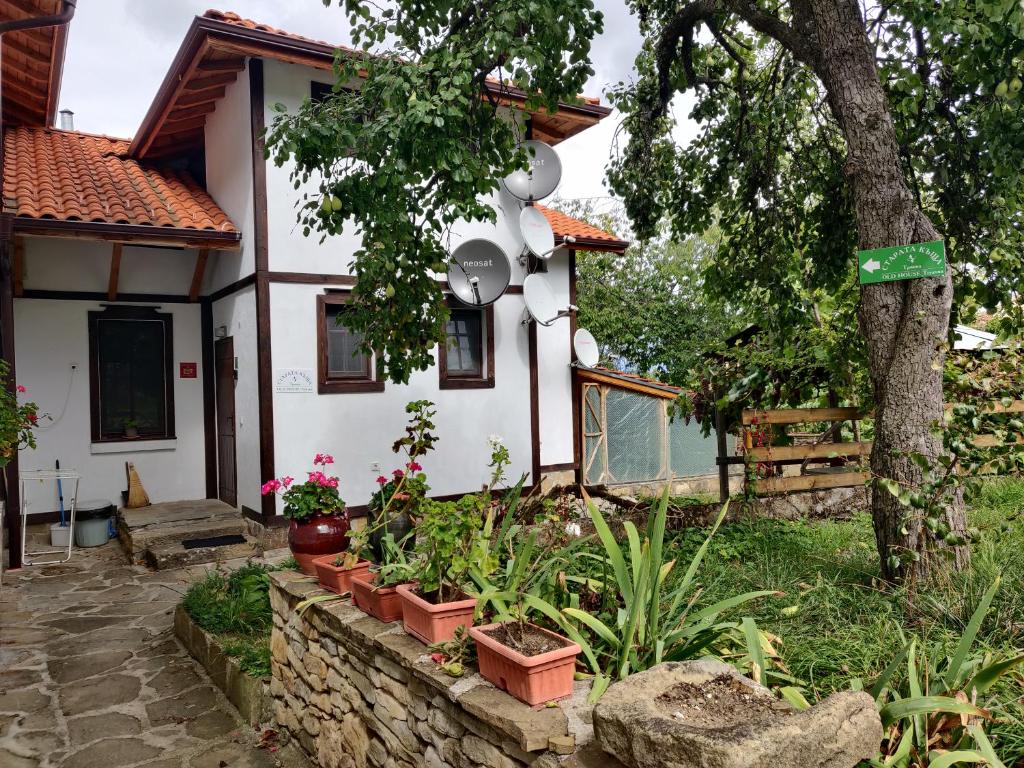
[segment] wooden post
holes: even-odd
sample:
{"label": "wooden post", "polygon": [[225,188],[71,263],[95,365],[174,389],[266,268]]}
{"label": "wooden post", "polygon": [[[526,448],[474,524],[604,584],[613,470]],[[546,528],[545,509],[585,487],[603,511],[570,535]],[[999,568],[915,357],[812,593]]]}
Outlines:
{"label": "wooden post", "polygon": [[[9,368],[9,380],[0,383],[12,392],[16,392],[16,370],[15,366],[13,253],[14,247],[12,235],[13,217],[9,215],[0,215],[0,351]],[[21,547],[22,525],[19,492],[19,457],[17,451],[3,471],[6,527],[10,569],[21,568]]]}
{"label": "wooden post", "polygon": [[198,301],[207,264],[209,250],[205,248],[198,250],[197,258],[189,291],[189,298],[190,302],[194,302]]}
{"label": "wooden post", "polygon": [[720,502],[724,503],[730,498],[729,477],[729,468],[728,435],[724,417],[721,411],[716,408],[715,418],[718,460]]}

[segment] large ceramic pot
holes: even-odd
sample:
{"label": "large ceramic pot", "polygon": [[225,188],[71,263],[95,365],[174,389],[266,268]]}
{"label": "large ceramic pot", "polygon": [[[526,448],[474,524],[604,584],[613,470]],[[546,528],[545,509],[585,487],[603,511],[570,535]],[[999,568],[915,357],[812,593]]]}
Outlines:
{"label": "large ceramic pot", "polygon": [[313,560],[318,556],[343,552],[348,548],[349,542],[348,532],[350,528],[348,511],[325,515],[317,514],[302,520],[291,520],[288,533],[288,542],[290,550],[304,573],[315,576],[317,572]]}
{"label": "large ceramic pot", "polygon": [[[382,513],[379,501],[369,504],[367,511],[367,524],[371,531],[369,535],[369,544],[377,562],[383,562],[382,542],[386,533],[390,533],[396,543],[405,540],[402,547],[406,552],[410,550],[415,541],[415,536],[404,539],[413,529],[413,523],[409,515],[403,511],[397,512],[390,509],[387,514],[387,521],[382,525],[379,517]],[[404,494],[396,494],[395,501],[403,502],[407,500],[408,496]]]}

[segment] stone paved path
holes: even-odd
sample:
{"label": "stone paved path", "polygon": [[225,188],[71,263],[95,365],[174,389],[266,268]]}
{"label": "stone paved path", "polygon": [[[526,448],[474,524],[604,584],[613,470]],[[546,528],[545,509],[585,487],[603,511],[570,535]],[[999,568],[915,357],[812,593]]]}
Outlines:
{"label": "stone paved path", "polygon": [[302,765],[290,749],[273,754],[255,746],[257,733],[241,724],[235,710],[171,635],[173,610],[190,581],[203,573],[205,567],[156,572],[129,565],[118,543],[113,542],[97,549],[77,550],[68,564],[30,567],[5,575],[0,590],[0,768],[269,768]]}

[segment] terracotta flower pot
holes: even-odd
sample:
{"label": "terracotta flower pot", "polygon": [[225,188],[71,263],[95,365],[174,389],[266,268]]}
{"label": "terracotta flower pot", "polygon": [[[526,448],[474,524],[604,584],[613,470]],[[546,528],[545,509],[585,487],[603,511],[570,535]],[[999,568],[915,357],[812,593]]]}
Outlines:
{"label": "terracotta flower pot", "polygon": [[403,625],[406,631],[427,645],[451,640],[458,626],[472,627],[476,598],[471,598],[436,604],[429,602],[416,593],[416,585],[402,585],[397,588],[402,604]]}
{"label": "terracotta flower pot", "polygon": [[313,559],[319,556],[345,551],[348,547],[349,541],[348,533],[350,525],[347,510],[334,514],[317,514],[302,520],[292,519],[289,526],[288,537],[289,547],[304,574],[317,575]]}
{"label": "terracotta flower pot", "polygon": [[356,574],[368,573],[371,563],[367,560],[360,560],[354,565],[350,567],[339,567],[334,564],[340,555],[343,559],[344,555],[333,554],[314,558],[313,562],[321,585],[326,589],[339,594],[349,593],[351,589],[350,582]]}
{"label": "terracotta flower pot", "polygon": [[469,631],[476,644],[480,674],[494,685],[531,706],[536,706],[571,696],[573,689],[576,656],[581,650],[578,645],[555,633],[531,624],[531,628],[558,641],[563,647],[533,656],[525,656],[486,633],[502,625],[492,624],[479,627],[472,627]]}
{"label": "terracotta flower pot", "polygon": [[351,582],[351,590],[353,602],[359,609],[385,623],[397,621],[402,618],[402,605],[397,592],[398,587],[376,587],[374,583],[375,578],[370,572],[355,574]]}

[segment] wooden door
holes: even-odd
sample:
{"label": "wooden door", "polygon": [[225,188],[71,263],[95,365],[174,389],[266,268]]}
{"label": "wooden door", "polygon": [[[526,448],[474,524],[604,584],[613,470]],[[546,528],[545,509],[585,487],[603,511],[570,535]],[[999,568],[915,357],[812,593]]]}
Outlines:
{"label": "wooden door", "polygon": [[237,505],[235,422],[235,375],[233,339],[229,337],[217,341],[215,345],[216,407],[218,466],[218,495],[219,499],[233,506]]}

